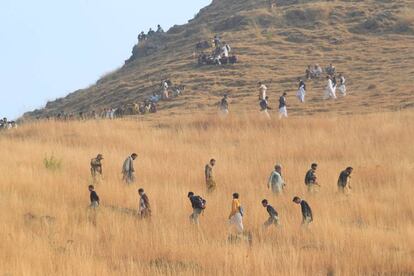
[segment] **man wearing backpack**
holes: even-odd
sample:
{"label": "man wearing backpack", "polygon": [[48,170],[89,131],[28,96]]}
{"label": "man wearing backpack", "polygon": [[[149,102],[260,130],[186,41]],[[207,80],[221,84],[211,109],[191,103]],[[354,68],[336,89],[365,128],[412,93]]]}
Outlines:
{"label": "man wearing backpack", "polygon": [[206,200],[205,200],[201,197],[196,195],[195,196],[193,192],[189,192],[188,194],[188,198],[189,198],[193,209],[193,213],[189,217],[191,222],[197,225],[199,224],[199,217],[206,207]]}
{"label": "man wearing backpack", "polygon": [[260,112],[264,114],[265,114],[266,117],[270,119],[270,113],[269,115],[268,110],[271,110],[270,106],[269,108],[268,99],[269,99],[267,95],[265,98],[266,99],[261,100],[259,104],[260,106]]}
{"label": "man wearing backpack", "polygon": [[320,186],[317,180],[316,171],[318,166],[315,162],[311,165],[311,169],[308,171],[307,172],[305,176],[305,184],[308,188],[308,192],[312,193],[317,191],[316,187],[318,187]]}

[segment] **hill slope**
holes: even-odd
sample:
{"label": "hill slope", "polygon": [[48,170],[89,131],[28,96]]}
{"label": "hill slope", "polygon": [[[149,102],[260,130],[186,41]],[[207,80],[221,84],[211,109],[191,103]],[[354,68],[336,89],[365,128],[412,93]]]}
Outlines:
{"label": "hill slope", "polygon": [[[275,101],[282,91],[289,92],[290,113],[299,115],[319,112],[350,113],[360,113],[401,109],[414,106],[412,82],[414,78],[414,6],[412,1],[397,1],[377,0],[355,1],[277,0],[277,8],[269,11],[264,0],[215,0],[186,25],[172,27],[167,33],[134,47],[133,54],[125,66],[99,80],[94,86],[77,91],[64,98],[48,103],[45,108],[25,115],[32,117],[40,117],[61,112],[85,112],[142,101],[154,92],[162,79],[169,78],[175,83],[186,84],[186,90],[184,96],[160,103],[160,109],[169,114],[174,113],[191,112],[195,110],[210,111],[223,93],[230,93],[232,100],[232,108],[238,110],[257,110],[257,83],[260,79],[268,85],[271,101]],[[315,63],[323,65],[334,63],[339,71],[344,73],[348,81],[349,97],[335,102],[325,102],[321,100],[325,80],[308,82],[308,104],[300,105],[294,98],[298,77],[302,76],[307,65]],[[194,45],[201,40],[211,39],[217,32],[231,46],[241,62],[231,66],[209,66],[199,67],[194,56]]]}

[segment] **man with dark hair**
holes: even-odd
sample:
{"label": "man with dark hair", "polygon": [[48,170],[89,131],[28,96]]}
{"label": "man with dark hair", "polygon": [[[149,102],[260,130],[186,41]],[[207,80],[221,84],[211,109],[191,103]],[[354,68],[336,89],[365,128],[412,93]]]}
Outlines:
{"label": "man with dark hair", "polygon": [[209,163],[205,167],[205,175],[207,190],[209,192],[213,192],[216,188],[216,183],[213,177],[213,168],[215,165],[216,161],[215,159],[211,159]]}
{"label": "man with dark hair", "polygon": [[264,223],[264,225],[266,228],[272,225],[279,226],[279,219],[277,211],[269,204],[267,199],[263,199],[262,202],[263,207],[265,207],[269,215],[269,216],[268,220]]}
{"label": "man with dark hair", "polygon": [[139,197],[140,195],[139,206],[139,214],[142,219],[149,218],[151,217],[151,211],[149,199],[145,192],[144,193],[144,189],[140,188],[138,191]]}
{"label": "man with dark hair", "polygon": [[303,200],[296,196],[293,198],[293,202],[297,204],[300,204],[301,208],[302,216],[302,225],[305,226],[306,226],[313,221],[313,216],[312,211],[310,207],[307,202]]}
{"label": "man with dark hair", "polygon": [[228,115],[229,111],[228,94],[224,94],[224,95],[221,101],[220,102],[219,108],[222,115]]}
{"label": "man with dark hair", "polygon": [[157,27],[157,31],[155,32],[160,33],[164,33],[164,31],[162,27],[160,27],[162,26],[158,24]]}
{"label": "man with dark hair", "polygon": [[259,104],[260,106],[260,112],[264,114],[265,114],[266,117],[270,119],[270,113],[269,115],[268,110],[270,110],[273,108],[269,107],[268,99],[270,98],[267,96],[266,95],[265,99],[261,100]]}
{"label": "man with dark hair", "polygon": [[122,168],[123,180],[124,180],[126,184],[130,184],[134,182],[135,180],[135,174],[134,176],[135,171],[133,162],[137,157],[138,155],[135,153],[128,157],[127,158],[124,162]]}
{"label": "man with dark hair", "polygon": [[243,209],[240,202],[238,193],[233,193],[233,197],[232,204],[231,212],[229,216],[229,221],[230,225],[233,225],[238,234],[242,234],[244,229],[243,222]]}
{"label": "man with dark hair", "polygon": [[341,193],[346,193],[346,190],[350,190],[351,188],[350,183],[351,175],[353,171],[353,168],[351,167],[347,167],[345,170],[340,173],[337,184],[338,186],[338,191]]}
{"label": "man with dark hair", "polygon": [[91,174],[94,181],[96,181],[98,177],[102,177],[102,162],[100,162],[104,159],[102,154],[98,154],[96,158],[91,159],[90,165],[91,167]]}
{"label": "man with dark hair", "polygon": [[301,103],[304,103],[305,101],[306,90],[306,86],[305,82],[301,79],[299,79],[299,85],[298,89],[297,94],[296,94]]}
{"label": "man with dark hair", "polygon": [[89,185],[88,188],[90,192],[90,199],[91,205],[90,203],[90,208],[95,208],[99,207],[100,203],[100,199],[96,192],[95,193],[94,187],[93,185]]}
{"label": "man with dark hair", "polygon": [[286,99],[287,93],[283,93],[281,97],[279,99],[279,119],[281,119],[283,117],[288,117],[287,110],[287,103]]}
{"label": "man with dark hair", "polygon": [[308,188],[309,193],[310,192],[314,192],[315,191],[315,187],[319,185],[317,180],[316,171],[318,165],[315,163],[314,162],[311,166],[311,169],[306,173],[305,178],[305,184]]}
{"label": "man with dark hair", "polygon": [[191,203],[191,205],[193,209],[193,213],[189,217],[191,222],[198,225],[199,223],[199,217],[200,215],[204,210],[206,206],[206,199],[205,201],[202,197],[194,195],[194,193],[190,191],[188,194],[188,197]]}

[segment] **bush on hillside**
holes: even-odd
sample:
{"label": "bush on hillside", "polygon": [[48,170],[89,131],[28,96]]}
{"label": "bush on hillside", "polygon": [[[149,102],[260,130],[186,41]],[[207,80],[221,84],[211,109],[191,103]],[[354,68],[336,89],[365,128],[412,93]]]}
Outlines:
{"label": "bush on hillside", "polygon": [[43,163],[46,169],[53,171],[56,171],[61,169],[62,160],[59,159],[59,160],[52,154],[50,157],[46,156],[43,161]]}

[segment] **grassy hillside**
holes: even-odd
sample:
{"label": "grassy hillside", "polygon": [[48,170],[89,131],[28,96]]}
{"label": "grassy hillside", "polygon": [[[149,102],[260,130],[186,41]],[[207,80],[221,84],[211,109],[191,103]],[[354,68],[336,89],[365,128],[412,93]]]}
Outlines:
{"label": "grassy hillside", "polygon": [[[97,110],[107,107],[117,107],[126,103],[140,102],[154,92],[161,79],[170,78],[173,82],[187,85],[185,96],[161,103],[160,107],[165,114],[204,112],[210,112],[223,93],[230,93],[234,110],[257,110],[257,81],[263,81],[268,85],[271,103],[283,92],[287,92],[291,113],[299,115],[323,112],[346,114],[373,112],[383,110],[397,110],[413,107],[414,101],[412,81],[414,77],[414,2],[405,0],[394,1],[374,0],[358,1],[278,0],[276,9],[269,11],[264,0],[216,0],[185,25],[175,26],[162,36],[136,46],[131,61],[120,69],[103,77],[92,87],[74,92],[65,98],[48,103],[45,109],[26,114],[33,117],[57,114],[62,111],[66,113]],[[295,98],[298,77],[302,76],[307,65],[315,63],[325,66],[333,62],[339,71],[345,74],[348,81],[349,97],[333,102],[321,101],[325,80],[308,83],[308,104],[300,105]],[[194,54],[196,41],[211,39],[217,33],[232,46],[234,53],[238,55],[240,63],[233,66],[209,67],[198,67]]]}
{"label": "grassy hillside", "polygon": [[[414,204],[412,199],[414,115],[412,111],[335,117],[327,119],[322,116],[292,118],[285,121],[269,120],[247,113],[221,120],[214,116],[183,116],[167,118],[157,114],[149,121],[128,120],[72,122],[39,122],[0,134],[0,209],[0,234],[0,274],[9,275],[300,275],[408,275],[414,274]],[[231,194],[236,191],[240,193],[245,212],[245,228],[253,233],[253,245],[226,243],[228,230],[226,224],[231,204]],[[102,201],[94,226],[92,213],[88,209],[89,160],[99,152],[104,154],[104,181],[96,187]],[[189,189],[206,197],[209,204],[198,229],[189,223],[190,204],[186,196]],[[274,197],[266,187],[267,178],[276,162],[283,164],[287,188],[284,196]],[[138,184],[127,187],[121,181],[120,171],[122,162],[133,150],[140,154],[136,164]],[[138,207],[137,187],[145,187],[153,207],[153,222],[141,221],[132,214]],[[320,194],[308,195],[302,180],[310,162],[319,162]],[[303,196],[313,208],[315,221],[308,230],[300,228],[300,208],[291,202],[293,195]],[[350,165],[355,168],[352,183],[354,189],[348,197],[336,194],[336,183],[339,171]],[[215,170],[218,187],[214,194],[206,196],[203,178],[204,165],[212,156],[218,160]],[[261,226],[268,216],[259,201],[267,197],[280,213],[282,227],[264,230]],[[54,156],[60,166],[53,169],[44,167],[44,158]]]}

